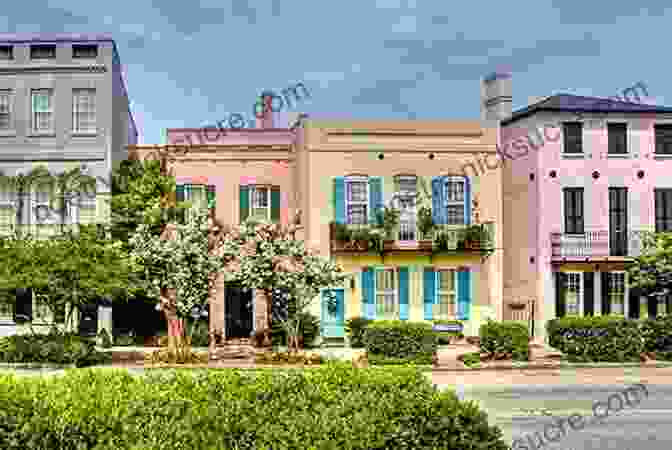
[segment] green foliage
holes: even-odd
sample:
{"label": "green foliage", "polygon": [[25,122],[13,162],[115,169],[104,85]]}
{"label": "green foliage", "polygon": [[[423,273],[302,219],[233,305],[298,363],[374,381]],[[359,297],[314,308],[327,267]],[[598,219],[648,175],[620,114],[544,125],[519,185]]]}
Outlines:
{"label": "green foliage", "polygon": [[114,345],[117,346],[132,346],[136,345],[136,337],[131,333],[127,334],[123,334],[115,335],[114,340]]}
{"label": "green foliage", "polygon": [[[306,348],[311,348],[315,340],[320,334],[320,320],[312,314],[305,312],[300,313],[300,323],[299,336],[302,337],[303,347]],[[287,333],[281,322],[276,321],[272,326],[271,336],[273,345],[282,346],[286,346],[288,341],[287,338]]]}
{"label": "green foliage", "polygon": [[202,319],[194,321],[194,318],[186,320],[185,328],[189,330],[192,330],[190,334],[191,341],[191,345],[197,347],[207,347],[209,344],[209,324],[207,320],[202,320]]}
{"label": "green foliage", "polygon": [[580,317],[570,316],[551,320],[546,325],[550,345],[567,355],[570,361],[583,362],[591,361],[620,362],[639,362],[641,354],[644,350],[644,341],[639,321],[630,320],[618,315],[610,316]]}
{"label": "green foliage", "polygon": [[112,339],[110,335],[104,327],[98,334],[98,338],[100,339],[100,346],[103,348],[110,348],[113,346]]}
{"label": "green foliage", "polygon": [[481,361],[480,356],[480,352],[472,352],[462,355],[461,359],[464,364],[469,367],[480,367],[480,363]]}
{"label": "green foliage", "polygon": [[394,239],[394,230],[399,224],[400,216],[400,212],[398,209],[388,206],[386,206],[376,212],[376,227],[384,232],[384,238],[390,240]]}
{"label": "green foliage", "polygon": [[648,318],[642,321],[641,326],[641,330],[644,341],[644,352],[652,352],[656,354],[656,359],[665,360],[672,360],[672,315],[666,316],[659,316],[655,318]]}
{"label": "green foliage", "polygon": [[423,206],[418,209],[417,218],[417,226],[420,233],[423,239],[428,239],[429,235],[433,230],[435,226],[432,215],[432,211],[431,207],[427,206]]}
{"label": "green foliage", "polygon": [[[464,338],[464,334],[462,332],[450,331],[436,331],[439,345],[448,345],[456,339],[460,339]],[[433,323],[435,325],[445,325],[462,324],[462,321],[456,320],[434,320]]]}
{"label": "green foliage", "polygon": [[73,333],[62,333],[52,329],[48,334],[38,334],[16,335],[0,338],[0,361],[8,363],[42,363],[65,364],[74,364],[79,367],[104,363],[110,360],[107,355],[96,350],[94,342],[85,339]]}
{"label": "green foliage", "polygon": [[145,356],[145,362],[149,364],[207,364],[209,360],[208,352],[196,352],[192,350],[191,346],[187,345],[182,345],[175,348],[162,349],[156,350]]}
{"label": "green foliage", "polygon": [[262,364],[297,364],[314,365],[324,363],[324,358],[320,355],[316,353],[272,352],[264,352],[255,356],[255,362]]}
{"label": "green foliage", "polygon": [[634,264],[630,265],[627,270],[628,274],[628,283],[631,289],[640,289],[647,294],[652,294],[672,288],[672,233],[653,233],[649,232],[642,235],[642,248],[640,256],[636,257]]}
{"label": "green foliage", "polygon": [[363,334],[363,340],[370,360],[377,355],[394,358],[402,358],[410,362],[417,362],[421,364],[425,364],[432,359],[438,348],[438,338],[432,330],[431,325],[423,322],[391,321],[374,321],[365,328]]}
{"label": "green foliage", "polygon": [[424,374],[414,368],[354,369],[346,363],[326,365],[303,371],[280,371],[276,369],[252,372],[228,369],[217,371],[159,371],[143,376],[134,376],[123,370],[91,370],[69,371],[58,377],[20,377],[13,375],[0,375],[0,422],[0,447],[7,450],[78,449],[114,450],[231,449],[266,449],[385,450],[389,449],[506,450],[507,446],[500,429],[488,423],[487,416],[475,402],[462,402],[452,391],[436,391]]}
{"label": "green foliage", "polygon": [[367,357],[369,364],[376,366],[403,366],[426,365],[432,365],[433,363],[432,356],[426,354],[418,355],[413,358],[407,358],[391,357],[380,354],[369,354]]}
{"label": "green foliage", "polygon": [[486,323],[481,325],[479,332],[481,351],[493,355],[496,353],[511,354],[513,360],[518,361],[525,361],[529,360],[529,333],[527,327],[517,322],[497,322],[489,319]]}
{"label": "green foliage", "polygon": [[347,320],[345,326],[345,330],[348,335],[350,346],[353,348],[362,348],[365,346],[363,338],[363,332],[367,325],[374,321],[361,317],[355,317]]}

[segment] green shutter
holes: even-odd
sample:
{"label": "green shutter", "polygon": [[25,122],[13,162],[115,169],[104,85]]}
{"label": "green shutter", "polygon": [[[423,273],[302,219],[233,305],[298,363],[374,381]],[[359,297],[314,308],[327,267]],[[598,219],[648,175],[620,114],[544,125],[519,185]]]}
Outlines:
{"label": "green shutter", "polygon": [[433,316],[433,306],[435,302],[436,294],[436,286],[435,271],[430,267],[424,269],[423,287],[424,291],[424,320],[432,320]]}
{"label": "green shutter", "polygon": [[400,267],[399,270],[399,320],[409,320],[409,268],[405,267]]}
{"label": "green shutter", "polygon": [[214,209],[216,206],[216,190],[214,185],[208,185],[207,188],[207,205],[208,209]]}
{"label": "green shutter", "polygon": [[363,317],[371,320],[375,319],[376,314],[375,307],[375,276],[373,268],[364,268],[362,272],[362,301]]}
{"label": "green shutter", "polygon": [[276,222],[280,222],[280,188],[276,186],[271,188],[270,196],[271,194],[271,221]]}
{"label": "green shutter", "polygon": [[458,320],[469,320],[470,314],[472,296],[471,295],[471,274],[469,269],[464,269],[457,272],[458,282]]}
{"label": "green shutter", "polygon": [[346,224],[345,199],[345,177],[334,177],[334,194],[333,198],[334,216],[335,222],[341,224]]}
{"label": "green shutter", "polygon": [[240,186],[239,195],[240,217],[240,223],[244,222],[249,216],[249,186]]}

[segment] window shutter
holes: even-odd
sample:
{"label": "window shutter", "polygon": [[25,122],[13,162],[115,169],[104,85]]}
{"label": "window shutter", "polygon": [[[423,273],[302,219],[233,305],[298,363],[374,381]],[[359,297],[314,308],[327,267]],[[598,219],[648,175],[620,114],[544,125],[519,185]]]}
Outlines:
{"label": "window shutter", "polygon": [[176,200],[177,202],[181,202],[185,201],[185,196],[184,185],[180,184],[179,184],[177,185],[176,186]]}
{"label": "window shutter", "polygon": [[382,184],[382,177],[369,177],[369,203],[368,207],[369,211],[369,224],[373,224],[377,223],[377,217],[378,211],[382,211],[384,207],[383,201]]}
{"label": "window shutter", "polygon": [[432,320],[433,314],[433,306],[435,302],[436,294],[436,286],[435,273],[433,268],[425,268],[424,271],[423,285],[424,293],[424,320]]}
{"label": "window shutter", "polygon": [[345,197],[345,181],[344,177],[334,177],[334,192],[333,203],[335,218],[335,222],[341,224],[346,224]]}
{"label": "window shutter", "polygon": [[611,313],[611,307],[609,295],[609,282],[610,272],[601,272],[601,297],[602,295],[601,314],[603,315],[607,315]]}
{"label": "window shutter", "polygon": [[567,275],[562,272],[556,272],[556,318],[560,318],[565,316],[565,289],[567,282]]}
{"label": "window shutter", "polygon": [[271,221],[278,222],[280,221],[280,188],[277,186],[273,186],[270,193],[271,197],[270,201],[271,203]]}
{"label": "window shutter", "polygon": [[16,301],[14,311],[14,322],[21,323],[33,320],[32,301],[32,291],[29,289],[22,288],[16,290]]}
{"label": "window shutter", "polygon": [[458,281],[458,320],[469,320],[471,303],[471,274],[469,269],[464,269],[457,272]]}
{"label": "window shutter", "polygon": [[471,190],[470,181],[468,176],[464,176],[464,196],[465,206],[464,210],[465,212],[465,225],[471,225]]}
{"label": "window shutter", "polygon": [[208,209],[214,209],[216,206],[216,190],[214,185],[208,185],[207,188],[207,205]]}
{"label": "window shutter", "polygon": [[[628,318],[635,319],[640,319],[640,304],[641,302],[639,294],[636,289],[630,289],[628,293],[628,298],[625,299],[625,301],[629,302],[628,309]],[[642,318],[646,318],[646,311],[641,314]]]}
{"label": "window shutter", "polygon": [[441,211],[445,208],[443,200],[443,194],[442,177],[432,177],[432,217],[435,224],[442,224],[442,216]]}
{"label": "window shutter", "polygon": [[408,320],[409,316],[409,269],[406,267],[400,267],[399,270],[399,320]]}
{"label": "window shutter", "polygon": [[249,187],[241,185],[239,189],[239,196],[240,218],[240,223],[244,222],[249,216]]}
{"label": "window shutter", "polygon": [[374,270],[371,268],[364,268],[362,272],[362,297],[363,305],[362,303],[363,317],[371,320],[375,319],[375,291]]}
{"label": "window shutter", "polygon": [[594,272],[586,272],[583,274],[584,284],[584,289],[583,287],[584,295],[584,316],[594,316]]}

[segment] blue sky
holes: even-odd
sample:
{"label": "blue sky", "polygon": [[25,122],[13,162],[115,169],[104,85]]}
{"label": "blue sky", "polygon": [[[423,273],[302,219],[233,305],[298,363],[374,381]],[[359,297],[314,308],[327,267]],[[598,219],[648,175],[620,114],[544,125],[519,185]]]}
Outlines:
{"label": "blue sky", "polygon": [[479,115],[479,78],[494,70],[507,68],[513,73],[513,109],[526,105],[528,98],[561,92],[608,97],[617,94],[638,81],[643,81],[658,104],[672,105],[672,93],[667,80],[670,69],[663,39],[672,17],[672,6],[665,7],[662,1],[615,2],[575,0],[544,0],[520,2],[422,2],[415,0],[284,0],[119,0],[95,3],[89,0],[28,0],[3,2],[0,32],[112,32],[126,68],[129,92],[142,143],[161,143],[167,127],[196,127],[225,118],[236,111],[251,119],[256,94],[265,89],[279,90],[302,80],[313,97],[293,109],[317,117],[370,119],[478,119]]}

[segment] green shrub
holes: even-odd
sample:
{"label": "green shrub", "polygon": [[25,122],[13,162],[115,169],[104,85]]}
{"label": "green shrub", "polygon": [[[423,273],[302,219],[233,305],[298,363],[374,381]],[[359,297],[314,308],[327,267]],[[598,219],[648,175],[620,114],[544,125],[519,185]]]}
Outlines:
{"label": "green shrub", "polygon": [[[301,313],[302,318],[300,326],[300,333],[299,335],[303,337],[303,348],[311,348],[315,340],[320,334],[320,321],[317,317],[307,312]],[[272,326],[272,330],[271,334],[272,344],[276,346],[287,346],[287,334],[281,323],[279,321],[275,321]]]}
{"label": "green shrub", "polygon": [[481,351],[492,355],[499,353],[511,354],[513,360],[520,361],[525,361],[529,360],[529,333],[527,327],[517,322],[499,322],[488,320],[488,322],[481,325],[479,332]]}
{"label": "green shrub", "polygon": [[644,342],[644,351],[651,352],[656,354],[656,359],[663,360],[672,360],[672,316],[659,316],[655,318],[648,318],[642,321],[641,326],[642,335]]}
{"label": "green shrub", "polygon": [[[438,341],[439,345],[448,345],[457,338],[458,339],[464,338],[464,334],[461,332],[444,331],[436,332],[438,337]],[[462,324],[462,321],[456,320],[434,320],[433,323],[435,325],[443,325]]]}
{"label": "green shrub", "polygon": [[488,423],[487,416],[474,402],[462,402],[452,391],[436,391],[426,376],[415,368],[354,369],[347,362],[301,371],[264,370],[252,372],[234,369],[194,371],[173,370],[134,376],[123,370],[70,370],[60,377],[24,377],[7,374],[0,375],[0,447],[6,450],[81,449],[111,450],[226,449],[315,449],[336,450],[393,449],[504,450],[508,448],[499,428]]}
{"label": "green shrub", "polygon": [[568,360],[576,362],[639,362],[641,354],[644,350],[644,340],[639,321],[627,319],[618,315],[607,316],[583,317],[569,316],[549,321],[546,326],[550,345],[568,356]]}
{"label": "green shrub", "polygon": [[402,358],[390,357],[379,354],[368,354],[367,357],[369,363],[373,365],[407,365],[411,364],[416,365],[433,365],[432,357],[425,354],[416,356],[415,358]]}
{"label": "green shrub", "polygon": [[104,363],[111,360],[109,355],[96,350],[94,341],[85,339],[74,333],[65,333],[52,329],[48,334],[41,334],[15,335],[0,338],[0,362],[13,363],[26,363],[31,362],[38,363],[71,364],[81,367]]}
{"label": "green shrub", "polygon": [[111,348],[113,344],[112,343],[112,339],[110,335],[107,331],[107,330],[103,328],[98,334],[98,336],[100,340],[100,346],[103,348]]}
{"label": "green shrub", "polygon": [[370,359],[374,354],[390,358],[398,358],[424,365],[427,360],[431,360],[438,347],[438,338],[432,330],[431,324],[420,322],[394,321],[374,321],[364,329],[363,339]]}
{"label": "green shrub", "polygon": [[128,346],[141,345],[144,343],[137,344],[137,337],[131,332],[127,334],[118,334],[114,336],[114,346]]}
{"label": "green shrub", "polygon": [[364,348],[363,331],[367,325],[374,321],[361,317],[356,317],[347,320],[345,326],[345,330],[348,335],[349,340],[351,348]]}
{"label": "green shrub", "polygon": [[[197,320],[195,327],[193,319],[189,319],[186,326],[191,334],[191,345],[197,347],[207,347],[209,344],[209,324],[207,320]],[[190,330],[194,327],[192,331]]]}
{"label": "green shrub", "polygon": [[461,359],[464,364],[469,367],[479,367],[481,361],[479,352],[472,352],[462,355]]}

